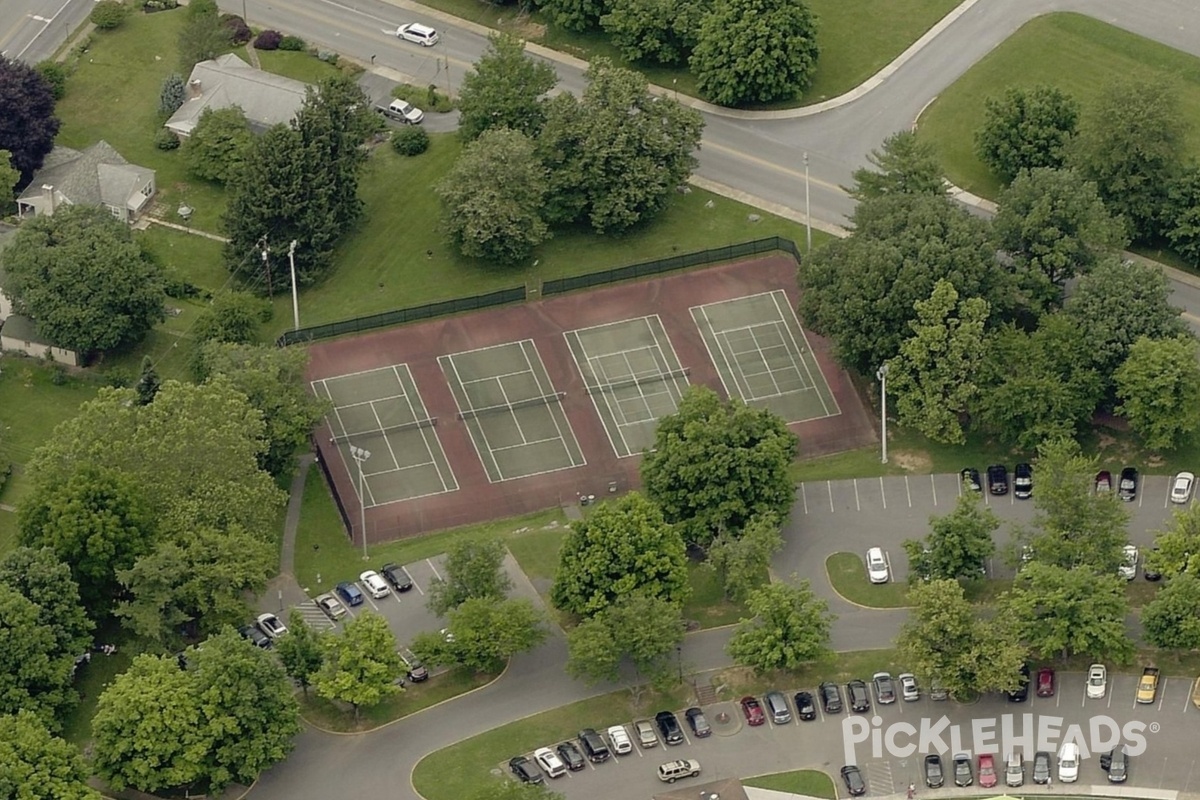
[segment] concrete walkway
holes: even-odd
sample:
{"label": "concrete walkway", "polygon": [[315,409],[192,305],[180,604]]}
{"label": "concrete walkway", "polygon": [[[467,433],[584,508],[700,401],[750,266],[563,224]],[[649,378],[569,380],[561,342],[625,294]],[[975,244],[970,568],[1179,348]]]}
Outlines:
{"label": "concrete walkway", "polygon": [[256,605],[260,612],[282,613],[284,609],[305,603],[309,598],[298,583],[294,575],[295,540],[299,522],[307,475],[315,460],[315,454],[307,453],[300,457],[291,486],[281,545],[279,574],[269,582],[268,586],[259,596]]}

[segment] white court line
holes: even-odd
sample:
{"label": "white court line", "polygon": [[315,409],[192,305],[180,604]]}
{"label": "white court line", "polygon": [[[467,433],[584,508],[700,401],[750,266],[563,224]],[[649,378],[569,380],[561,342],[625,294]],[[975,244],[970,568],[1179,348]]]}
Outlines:
{"label": "white court line", "polygon": [[[377,402],[382,402],[392,400],[407,399],[407,394],[401,394],[399,395],[385,396],[368,400],[352,403],[338,404],[336,407],[340,409],[345,409],[358,407],[371,404]],[[395,366],[387,368],[393,370]]]}
{"label": "white court line", "polygon": [[734,349],[728,338],[728,331],[723,330],[714,332],[725,361],[730,367],[735,384],[738,389],[738,394],[746,403],[760,398],[753,394],[746,379],[746,374],[737,358],[741,353]]}
{"label": "white court line", "polygon": [[[467,425],[470,440],[484,469],[490,483],[495,483],[487,469],[488,460],[484,458],[474,434],[476,429],[489,452],[489,456],[496,475],[502,475],[493,453],[487,441],[486,434],[480,425]],[[463,394],[465,400],[469,403],[470,399],[466,397],[465,388],[451,354],[447,354],[438,357],[438,361],[445,375],[445,365],[449,364],[450,369]],[[460,402],[457,393],[451,391],[460,417],[465,412]],[[477,417],[474,421],[478,423]]]}
{"label": "white court line", "polygon": [[[794,336],[790,328],[786,324],[788,318],[779,306],[779,295],[783,295],[786,301],[786,294],[779,289],[771,293],[781,317],[785,322],[784,327],[788,329],[789,337],[792,338],[793,345],[803,364],[808,375],[810,384],[816,391],[826,415],[831,416],[827,405],[822,395],[817,386],[806,359],[803,358],[804,351],[795,340]],[[786,305],[792,318],[796,320],[797,327],[801,330],[801,335],[805,341],[805,348],[811,355],[812,351],[806,337],[793,308],[788,303]],[[827,385],[830,391],[832,399],[832,388]],[[840,414],[840,408],[838,408],[835,414]],[[834,399],[835,407],[836,409],[836,399]]]}
{"label": "white court line", "polygon": [[[658,337],[658,332],[649,323],[650,317],[646,317],[648,327],[660,352],[664,356],[664,360],[672,372],[679,373],[683,371],[683,365],[679,359],[669,335],[666,331],[658,314],[653,314],[652,318],[658,322],[658,329],[662,331],[667,345],[665,349]],[[677,375],[672,381],[681,397],[690,384],[687,375]],[[684,388],[680,389],[678,381],[682,378]],[[670,361],[665,357],[669,349]],[[678,399],[675,404],[678,408]]]}
{"label": "white court line", "polygon": [[[571,438],[575,443],[580,452],[580,457],[585,459],[581,464],[576,464],[574,457],[567,443],[567,439],[563,434],[562,428],[559,424],[557,417],[549,405],[547,408],[548,413],[555,427],[561,441],[569,462],[569,466],[558,468],[563,469],[586,465],[586,460],[583,456],[582,451],[566,417],[565,412],[561,406],[561,402],[558,403],[559,408],[563,413],[563,420],[567,425],[571,433]],[[539,364],[542,368],[542,373],[547,375],[547,380],[550,380],[548,372],[547,372],[534,343],[531,339],[526,339],[521,342],[521,350],[523,355],[539,389],[543,396],[548,396],[550,393],[546,392],[540,376],[533,368],[529,353],[525,346],[526,342],[534,348],[534,352],[538,357]],[[550,384],[551,394],[554,388],[552,380]]]}
{"label": "white court line", "polygon": [[[584,380],[585,386],[588,386],[587,374],[585,373],[583,365],[580,361],[575,349],[570,346],[570,336],[574,335],[576,344],[579,350],[590,365],[590,357],[587,356],[588,351],[577,331],[567,331],[563,333],[564,339],[568,339],[568,348],[576,365],[577,369]],[[621,437],[625,450],[626,455],[622,456],[611,433],[608,429],[608,425],[601,425],[605,430],[606,437],[609,441],[616,455],[620,458],[632,455],[624,439],[624,435],[617,424],[616,417],[606,395],[603,399],[605,406],[609,409],[609,413],[618,429],[617,432]],[[592,399],[593,405],[600,416],[599,401],[596,400],[596,395],[592,393]],[[589,370],[595,378],[594,372],[589,365]]]}
{"label": "white court line", "polygon": [[399,462],[391,445],[390,437],[383,435],[383,424],[372,402],[371,409],[372,413],[379,427],[379,431],[386,445],[394,465],[393,470],[399,470]]}
{"label": "white court line", "polygon": [[[516,411],[512,406],[512,402],[508,395],[501,378],[495,378],[496,384],[500,388],[504,403],[508,407],[505,412],[511,417],[522,440],[521,446],[529,443],[524,431],[517,416]],[[540,382],[539,385],[539,391],[541,391]]]}
{"label": "white court line", "polygon": [[[708,332],[717,343],[718,349],[720,349],[720,341],[715,330],[712,325],[703,306],[693,306],[689,310],[700,334],[711,361],[717,369],[719,379],[727,397],[733,397],[734,393],[730,392],[729,387],[725,379],[725,373],[720,370],[717,360],[709,344],[709,339],[704,334],[704,330],[700,328],[699,320],[695,317],[697,310],[704,319],[704,324],[708,327]],[[730,369],[728,362],[722,350],[720,359],[725,362],[726,368]]]}
{"label": "white court line", "polygon": [[[421,428],[420,432],[428,453],[445,491],[455,491],[460,488],[441,443],[437,432],[431,428]],[[396,378],[403,388],[404,384],[400,377],[399,367],[403,366],[405,372],[414,389],[417,402],[420,406],[422,412],[418,418],[411,399],[405,389],[405,397],[415,418],[429,419],[428,407],[424,402],[413,376],[407,365],[403,364],[395,367]],[[450,483],[447,482],[440,465],[438,464],[426,434],[427,431],[431,431],[438,449],[441,454],[449,473]]]}
{"label": "white court line", "polygon": [[510,445],[506,445],[495,449],[494,452],[503,452],[530,446],[545,444],[553,442],[562,442],[561,437],[552,437],[548,438],[535,440],[527,440],[521,443]]}
{"label": "white court line", "polygon": [[[592,376],[597,379],[597,384],[593,393],[593,399],[597,393],[603,395],[603,401],[617,429],[617,433],[620,437],[624,453],[632,454],[631,449],[624,434],[622,421],[625,417],[624,413],[616,402],[615,397],[611,397],[609,392],[601,390],[600,386],[606,383],[611,383],[600,359],[604,356],[588,357],[588,361]],[[584,351],[586,356],[587,351],[585,346]]]}
{"label": "white court line", "polygon": [[759,360],[761,360],[766,373],[770,378],[775,389],[775,395],[780,395],[780,388],[775,376],[775,371],[770,368],[765,357],[765,352],[760,344],[756,329],[763,326],[753,326],[749,331],[757,353]]}
{"label": "white court line", "polygon": [[[755,346],[754,350],[734,350],[730,343],[729,347],[734,357],[753,352],[759,353],[764,369],[756,372],[750,372],[741,366],[740,360],[736,359],[739,370],[744,379],[765,374],[770,376],[775,388],[774,392],[760,395],[756,394],[746,399],[758,401],[811,391],[817,391],[815,385],[807,385],[797,389],[781,390],[775,378],[775,374],[789,368],[774,369],[769,366],[765,358],[765,352],[758,343],[756,329],[770,325],[781,327],[782,323],[778,321],[722,330],[718,335],[725,336],[727,344],[729,334],[733,332],[749,332],[754,341]],[[788,352],[789,357],[793,362],[790,368],[802,382],[803,377],[796,365],[795,360]],[[783,345],[772,345],[770,349],[782,347],[787,351]],[[823,403],[823,408],[826,412],[825,416],[830,416]],[[749,391],[749,382],[745,380],[747,391]]]}
{"label": "white court line", "polygon": [[350,378],[390,369],[390,367],[387,366],[383,367],[379,367],[347,373],[345,373],[327,378],[317,379],[323,382],[341,380],[341,379]]}
{"label": "white court line", "polygon": [[[629,358],[630,351],[626,350],[621,353],[621,357],[625,362],[635,386],[638,390],[640,399],[645,410],[647,418],[653,418],[645,392],[641,380],[634,372],[632,364]],[[653,375],[647,374],[645,380],[652,380],[665,379],[665,375],[656,365],[657,375]],[[649,348],[641,348],[638,352],[648,349]]]}

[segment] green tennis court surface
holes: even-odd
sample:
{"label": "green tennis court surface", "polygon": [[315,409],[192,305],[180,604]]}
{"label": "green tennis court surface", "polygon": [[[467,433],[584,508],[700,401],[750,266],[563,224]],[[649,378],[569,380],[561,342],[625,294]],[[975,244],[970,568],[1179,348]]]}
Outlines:
{"label": "green tennis court surface", "polygon": [[440,356],[438,360],[458,407],[458,417],[465,425],[490,482],[506,481],[585,465],[586,461],[561,404],[563,395],[556,391],[533,341],[529,339],[475,350]]}
{"label": "green tennis court surface", "polygon": [[362,463],[362,501],[367,508],[404,500],[458,490],[459,486],[450,467],[437,434],[435,418],[430,417],[406,364],[391,366],[314,381],[312,385],[315,395],[328,399],[334,406],[328,417],[336,447],[354,481],[355,491],[359,490],[358,471],[352,448],[371,454]]}
{"label": "green tennis court surface", "polygon": [[658,419],[676,412],[680,398],[688,385],[687,372],[681,365],[658,316],[652,315],[565,332],[564,337],[586,385],[594,406],[618,458],[636,455],[653,446]]}
{"label": "green tennis court surface", "polygon": [[806,337],[784,291],[777,290],[715,303],[691,307],[690,311],[729,396],[739,397],[749,405],[769,409],[789,422],[799,422],[839,415],[840,409],[813,356]]}

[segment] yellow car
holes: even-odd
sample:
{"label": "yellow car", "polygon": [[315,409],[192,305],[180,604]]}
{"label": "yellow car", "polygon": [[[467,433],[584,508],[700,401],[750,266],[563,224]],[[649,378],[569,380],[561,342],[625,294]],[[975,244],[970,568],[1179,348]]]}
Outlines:
{"label": "yellow car", "polygon": [[1136,702],[1140,704],[1151,704],[1155,702],[1159,678],[1159,668],[1148,667],[1143,670],[1143,674],[1138,685],[1136,698]]}

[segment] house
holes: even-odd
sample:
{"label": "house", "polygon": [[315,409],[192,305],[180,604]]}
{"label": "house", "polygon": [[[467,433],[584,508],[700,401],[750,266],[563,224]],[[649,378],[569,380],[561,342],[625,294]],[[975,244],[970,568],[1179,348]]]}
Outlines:
{"label": "house", "polygon": [[59,146],[53,149],[29,185],[17,200],[19,216],[51,215],[63,204],[106,207],[116,218],[130,223],[147,207],[156,190],[154,170],[131,164],[106,142],[102,140],[81,151]]}
{"label": "house", "polygon": [[218,58],[195,64],[186,87],[187,98],[181,107],[165,122],[165,127],[184,139],[190,135],[206,109],[217,110],[237,106],[243,110],[252,129],[259,133],[274,125],[291,122],[307,96],[308,84],[256,69],[234,54],[226,54]]}
{"label": "house", "polygon": [[[38,358],[49,356],[54,361],[72,366],[79,366],[79,355],[73,351],[51,345],[39,337],[36,331],[36,325],[32,319],[13,313],[13,304],[3,291],[4,272],[0,266],[0,352],[15,352]],[[3,224],[0,228],[0,252],[10,240],[15,228]]]}

